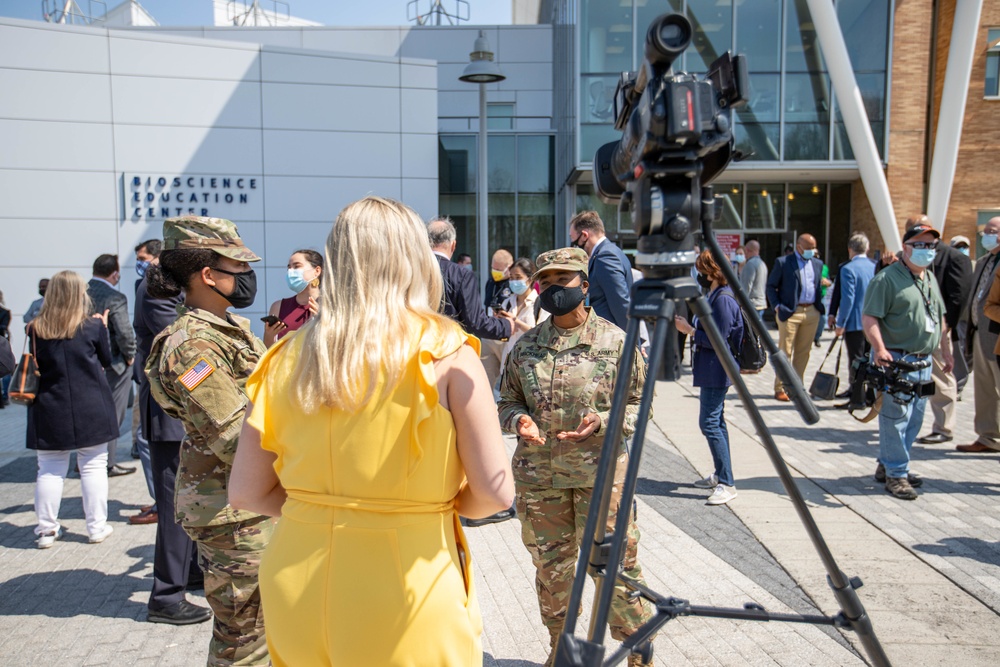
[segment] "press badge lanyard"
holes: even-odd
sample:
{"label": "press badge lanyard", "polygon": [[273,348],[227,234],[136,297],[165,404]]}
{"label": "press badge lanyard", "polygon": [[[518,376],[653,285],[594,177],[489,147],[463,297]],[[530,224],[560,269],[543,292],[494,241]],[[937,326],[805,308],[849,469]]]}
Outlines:
{"label": "press badge lanyard", "polygon": [[939,320],[935,318],[930,298],[925,292],[920,283],[929,280],[925,270],[925,277],[923,281],[919,281],[914,273],[907,268],[909,273],[922,298],[926,312],[925,331],[928,333],[935,333]]}

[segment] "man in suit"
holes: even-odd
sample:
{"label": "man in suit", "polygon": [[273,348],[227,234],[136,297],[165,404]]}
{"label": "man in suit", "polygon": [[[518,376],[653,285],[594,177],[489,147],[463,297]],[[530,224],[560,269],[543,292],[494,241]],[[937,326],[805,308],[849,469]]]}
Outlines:
{"label": "man in suit", "polygon": [[481,339],[494,340],[504,340],[510,337],[512,322],[510,318],[499,317],[489,317],[479,298],[478,282],[475,273],[451,261],[451,257],[457,245],[457,236],[455,228],[450,219],[443,217],[431,219],[427,226],[430,245],[439,263],[444,283],[444,294],[441,312],[460,323],[465,330]]}
{"label": "man in suit", "polygon": [[[945,317],[947,328],[943,333],[949,335],[955,349],[956,333],[961,311],[968,298],[973,272],[971,259],[953,247],[939,242],[930,268],[935,277],[945,304]],[[916,440],[920,444],[937,444],[952,441],[955,422],[955,409],[958,397],[957,381],[954,369],[944,372],[944,362],[940,348],[935,348],[932,358],[932,376],[936,392],[930,397],[929,402],[934,419],[931,433]],[[906,223],[906,231],[917,225],[933,226],[926,214],[909,218]],[[962,355],[954,353],[956,360]]]}
{"label": "man in suit", "polygon": [[[867,357],[870,348],[863,331],[862,314],[864,299],[868,285],[874,276],[875,264],[867,256],[870,244],[866,235],[860,231],[850,237],[848,243],[849,261],[840,266],[837,281],[837,290],[839,294],[836,316],[832,323],[837,336],[842,336],[847,350],[849,365],[849,384],[853,385],[855,378],[854,360],[860,357]],[[845,408],[849,406],[849,402],[835,406]]]}
{"label": "man in suit", "polygon": [[966,349],[972,349],[975,411],[974,427],[978,438],[972,443],[955,447],[960,452],[1000,452],[1000,368],[993,353],[1000,333],[1000,328],[984,315],[984,305],[991,285],[1000,263],[1000,246],[997,241],[1000,230],[1000,217],[994,217],[987,222],[981,234],[981,243],[988,253],[977,260],[969,297],[962,310],[961,319],[966,325]]}
{"label": "man in suit", "polygon": [[[797,374],[801,380],[808,362],[815,334],[825,311],[821,292],[822,262],[814,257],[817,245],[815,238],[809,234],[803,234],[798,237],[794,252],[778,258],[769,276],[767,284],[767,298],[775,312],[779,331],[779,347],[790,359]],[[775,399],[782,401],[790,401],[780,379],[775,377]]]}
{"label": "man in suit", "polygon": [[[117,288],[121,276],[117,255],[102,254],[93,263],[93,275],[87,287],[94,314],[108,312],[108,329],[110,337],[112,354],[112,365],[105,372],[112,392],[120,428],[125,418],[131,386],[132,375],[131,368],[136,352],[135,336],[129,317],[127,299]],[[117,438],[108,442],[108,476],[112,477],[134,473],[137,468],[117,464],[116,455]]]}
{"label": "man in suit", "polygon": [[624,330],[626,326],[631,289],[633,282],[630,263],[623,251],[606,237],[604,224],[597,211],[582,211],[572,218],[569,225],[570,245],[584,250],[589,255],[588,272],[590,286],[588,294],[589,304],[595,313]]}
{"label": "man in suit", "polygon": [[[172,299],[159,299],[148,296],[146,279],[142,279],[137,286],[134,321],[137,351],[134,366],[139,387],[136,403],[140,412],[141,430],[148,452],[147,456],[152,476],[154,504],[152,513],[162,515],[151,521],[129,522],[157,524],[154,552],[152,589],[148,602],[147,621],[179,625],[203,622],[213,617],[210,610],[186,601],[186,589],[203,586],[203,576],[197,565],[197,554],[192,540],[175,518],[174,503],[175,480],[179,464],[180,447],[186,433],[182,422],[168,416],[152,398],[144,367],[155,336],[177,319],[177,306],[183,302],[183,293]],[[158,264],[158,252],[147,267]]]}

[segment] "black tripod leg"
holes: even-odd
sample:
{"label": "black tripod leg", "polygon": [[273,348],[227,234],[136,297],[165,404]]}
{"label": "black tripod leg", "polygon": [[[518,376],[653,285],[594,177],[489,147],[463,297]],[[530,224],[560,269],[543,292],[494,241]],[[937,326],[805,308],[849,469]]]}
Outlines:
{"label": "black tripod leg", "polygon": [[[623,559],[628,537],[628,527],[630,519],[630,509],[633,503],[648,422],[650,417],[656,382],[651,378],[647,378],[641,397],[637,422],[629,458],[618,511],[604,575],[598,581],[599,585],[596,590],[589,634],[590,641],[603,643],[604,635],[618,571]],[[667,350],[667,341],[674,337],[673,321],[675,305],[671,299],[665,299],[655,325],[648,360],[650,369],[657,369],[664,361],[664,354],[672,353],[673,349]],[[609,509],[610,495],[605,504],[605,520]],[[628,391],[627,385],[621,393],[627,399]],[[669,363],[675,362],[669,357],[665,360]],[[608,480],[614,480],[612,474]],[[619,374],[624,370],[619,367]]]}
{"label": "black tripod leg", "polygon": [[[593,664],[589,662],[581,662],[567,653],[576,653],[581,650],[580,643],[573,635],[576,629],[576,610],[580,608],[588,570],[591,566],[602,567],[607,561],[607,538],[605,529],[611,496],[617,458],[623,431],[623,425],[629,390],[632,380],[632,367],[637,348],[640,321],[630,317],[616,381],[611,409],[596,473],[590,508],[581,541],[581,555],[577,562],[574,580],[568,603],[568,609],[561,639],[556,651],[556,664],[569,665]],[[603,652],[603,647],[599,641],[588,649]]]}
{"label": "black tripod leg", "polygon": [[[740,373],[736,362],[730,354],[717,355],[739,396],[763,444],[783,486],[825,567],[830,585],[836,596],[842,611],[859,638],[874,667],[889,667],[890,662],[875,634],[870,620],[856,592],[861,583],[859,579],[850,580],[839,568],[788,469]],[[710,306],[703,296],[688,302],[702,324],[715,350],[728,350],[728,344],[720,332],[712,316]]]}

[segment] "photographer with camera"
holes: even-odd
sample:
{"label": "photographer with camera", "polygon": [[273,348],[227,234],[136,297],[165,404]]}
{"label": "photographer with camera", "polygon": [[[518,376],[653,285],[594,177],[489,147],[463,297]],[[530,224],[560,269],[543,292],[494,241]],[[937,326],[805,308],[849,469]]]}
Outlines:
{"label": "photographer with camera", "polygon": [[922,480],[909,472],[910,451],[922,424],[927,401],[924,388],[931,382],[930,356],[939,345],[946,373],[953,367],[950,339],[946,334],[945,307],[937,282],[927,269],[934,260],[940,233],[929,225],[918,224],[910,228],[903,237],[903,249],[900,260],[891,264],[872,279],[865,294],[862,321],[865,334],[872,346],[872,362],[877,367],[884,368],[915,363],[921,367],[908,370],[903,365],[896,379],[912,384],[911,391],[893,393],[893,386],[876,388],[884,391],[879,412],[879,454],[875,477],[876,481],[885,483],[885,489],[896,498],[910,500],[918,498],[914,486],[921,486]]}

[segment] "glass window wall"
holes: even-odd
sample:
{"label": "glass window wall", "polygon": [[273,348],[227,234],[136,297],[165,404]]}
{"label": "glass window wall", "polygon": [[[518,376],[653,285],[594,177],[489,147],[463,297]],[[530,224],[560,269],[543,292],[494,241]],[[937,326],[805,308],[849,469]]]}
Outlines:
{"label": "glass window wall", "polygon": [[[682,12],[693,22],[694,42],[674,69],[703,73],[714,59],[729,49],[747,55],[751,93],[750,102],[737,113],[735,133],[738,149],[757,161],[820,161],[853,159],[835,104],[827,69],[806,0],[660,0],[582,0],[580,25],[579,162],[589,163],[600,144],[621,138],[613,128],[611,102],[621,71],[632,71],[642,62],[646,26],[659,14],[669,11]],[[841,25],[879,150],[884,154],[890,0],[835,0]],[[987,71],[988,85],[995,86],[1000,73]],[[996,57],[989,62],[1000,72]],[[627,39],[631,48],[620,50]]]}
{"label": "glass window wall", "polygon": [[[488,246],[491,252],[505,247],[518,257],[523,256],[534,258],[538,254],[555,246],[554,137],[547,135],[525,135],[508,134],[488,137]],[[449,216],[456,226],[458,236],[456,253],[467,253],[476,258],[477,240],[476,172],[478,139],[476,135],[439,135],[439,214]]]}

